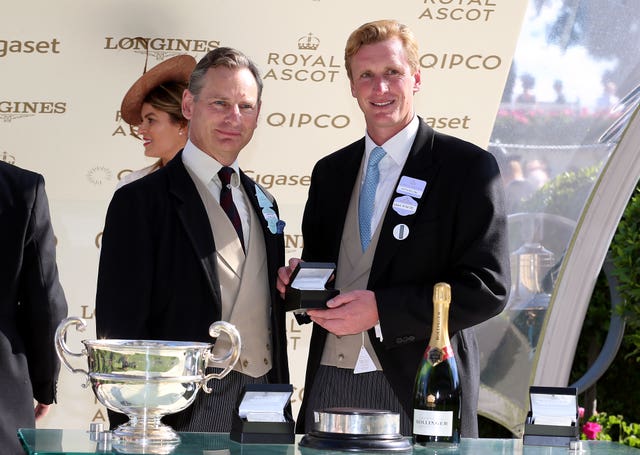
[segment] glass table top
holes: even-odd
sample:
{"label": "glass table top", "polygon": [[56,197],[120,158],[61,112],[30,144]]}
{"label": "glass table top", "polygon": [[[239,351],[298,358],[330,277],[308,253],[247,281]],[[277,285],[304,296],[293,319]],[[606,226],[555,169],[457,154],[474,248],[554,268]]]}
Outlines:
{"label": "glass table top", "polygon": [[[584,455],[588,454],[601,455],[640,455],[640,450],[614,442],[596,441],[582,441],[583,452],[572,451],[563,447],[524,446],[521,439],[463,439],[458,449],[453,451],[434,450],[416,446],[412,449],[414,454],[476,454],[489,455],[493,454],[554,455]],[[313,455],[342,454],[346,452],[329,451],[310,449],[298,445],[302,435],[296,435],[296,443],[291,445],[269,444],[240,444],[230,439],[228,434],[214,433],[180,433],[181,442],[170,455]],[[27,455],[70,455],[115,454],[120,453],[110,447],[103,447],[90,435],[89,431],[77,430],[35,429],[19,429],[18,434]],[[366,455],[367,451],[357,453]]]}

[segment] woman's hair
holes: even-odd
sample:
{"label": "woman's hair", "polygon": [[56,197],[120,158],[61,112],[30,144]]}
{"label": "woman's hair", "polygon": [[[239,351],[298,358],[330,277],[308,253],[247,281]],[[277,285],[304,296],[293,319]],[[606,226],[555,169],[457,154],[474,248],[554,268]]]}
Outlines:
{"label": "woman's hair", "polygon": [[[144,99],[142,103],[147,103],[156,109],[163,111],[169,114],[170,120],[173,124],[178,124],[183,127],[187,127],[188,121],[182,114],[182,96],[183,92],[188,86],[187,82],[170,81],[159,85],[150,91]],[[140,138],[137,133],[137,126],[130,126],[131,133],[136,137]]]}
{"label": "woman's hair", "polygon": [[148,103],[155,108],[168,113],[172,122],[181,124],[186,126],[187,122],[182,113],[182,95],[187,86],[186,82],[172,81],[162,84],[151,90],[144,100],[145,103]]}
{"label": "woman's hair", "polygon": [[393,38],[399,38],[402,43],[404,49],[411,69],[415,71],[419,68],[419,64],[418,43],[412,31],[405,25],[393,20],[380,20],[364,24],[354,31],[349,37],[346,44],[344,57],[347,74],[350,80],[352,80],[351,67],[351,58],[357,53],[361,46],[369,44],[373,44]]}

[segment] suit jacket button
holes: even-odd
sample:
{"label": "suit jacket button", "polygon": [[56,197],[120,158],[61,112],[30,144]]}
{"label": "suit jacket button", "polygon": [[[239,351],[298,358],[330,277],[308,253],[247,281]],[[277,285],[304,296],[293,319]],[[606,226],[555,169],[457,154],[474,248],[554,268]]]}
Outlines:
{"label": "suit jacket button", "polygon": [[339,354],[338,356],[338,360],[341,361],[345,360],[344,359],[344,355],[343,354]]}
{"label": "suit jacket button", "polygon": [[400,337],[396,338],[396,344],[403,344],[403,339]]}
{"label": "suit jacket button", "polygon": [[267,365],[269,364],[269,362],[267,358],[264,358],[264,364]]}
{"label": "suit jacket button", "polygon": [[242,364],[244,368],[245,366],[245,368],[247,367],[249,363],[248,360],[244,360]]}

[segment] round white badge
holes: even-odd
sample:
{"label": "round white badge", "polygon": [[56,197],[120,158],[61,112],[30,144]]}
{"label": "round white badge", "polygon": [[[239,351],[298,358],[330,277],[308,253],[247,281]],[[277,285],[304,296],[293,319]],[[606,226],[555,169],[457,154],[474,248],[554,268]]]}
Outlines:
{"label": "round white badge", "polygon": [[409,229],[407,225],[405,224],[399,224],[394,227],[393,232],[394,237],[398,240],[403,240],[408,237],[409,233]]}

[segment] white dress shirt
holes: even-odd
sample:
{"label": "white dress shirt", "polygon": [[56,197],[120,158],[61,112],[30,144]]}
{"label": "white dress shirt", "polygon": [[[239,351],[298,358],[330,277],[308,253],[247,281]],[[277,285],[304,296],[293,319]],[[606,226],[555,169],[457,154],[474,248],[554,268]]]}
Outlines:
{"label": "white dress shirt", "polygon": [[[392,195],[418,131],[419,121],[418,117],[414,114],[412,121],[402,130],[380,146],[385,150],[386,154],[379,163],[380,178],[377,187],[371,223],[371,233],[375,232],[380,222]],[[366,169],[370,154],[377,145],[372,140],[367,133],[365,136],[365,152],[362,163],[363,168],[362,172],[361,189],[366,175]]]}
{"label": "white dress shirt", "polygon": [[[220,202],[220,193],[222,184],[218,175],[219,170],[223,167],[218,161],[201,150],[188,140],[184,148],[182,155],[182,159],[185,166],[207,187],[218,203]],[[241,219],[245,248],[248,248],[250,231],[250,208],[240,187],[240,181],[239,166],[236,159],[231,165],[235,172],[231,177],[232,198]]]}

